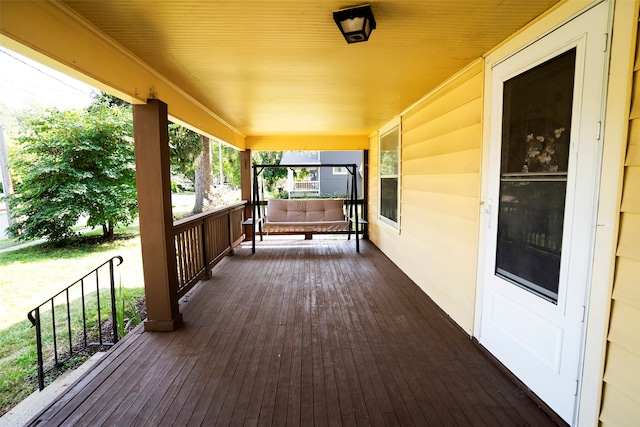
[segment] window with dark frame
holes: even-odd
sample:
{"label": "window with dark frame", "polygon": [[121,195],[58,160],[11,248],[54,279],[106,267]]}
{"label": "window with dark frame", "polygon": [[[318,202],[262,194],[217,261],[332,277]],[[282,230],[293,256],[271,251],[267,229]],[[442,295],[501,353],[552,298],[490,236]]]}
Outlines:
{"label": "window with dark frame", "polygon": [[398,229],[399,220],[400,169],[400,125],[396,125],[380,135],[379,144],[379,177],[380,181],[379,192],[379,216],[382,221]]}

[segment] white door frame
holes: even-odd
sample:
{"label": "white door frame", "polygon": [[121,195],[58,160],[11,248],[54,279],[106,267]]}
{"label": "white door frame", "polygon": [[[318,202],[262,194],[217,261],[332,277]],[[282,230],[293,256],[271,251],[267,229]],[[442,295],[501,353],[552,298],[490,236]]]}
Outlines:
{"label": "white door frame", "polygon": [[[607,3],[608,17],[607,35],[603,35],[603,48],[607,47],[607,58],[609,57],[613,19],[615,0],[595,0],[592,4],[581,9],[576,5],[564,5],[546,16],[498,49],[485,59],[483,139],[481,196],[478,263],[475,310],[474,317],[474,336],[479,337],[484,287],[485,261],[484,250],[487,240],[487,220],[491,209],[497,211],[497,206],[487,206],[489,153],[490,145],[490,124],[492,73],[492,67],[503,61],[558,28],[601,3]],[[606,338],[606,316],[609,299],[607,289],[598,288],[596,295],[587,295],[587,320],[595,323],[583,337],[582,369],[602,365],[604,358],[604,346],[601,341]],[[583,378],[577,398],[574,423],[588,425],[597,424],[602,373],[591,368],[589,372],[582,371]],[[612,247],[615,243],[615,232],[610,216],[619,212],[609,209],[604,209],[600,206],[597,210],[598,222],[602,221],[601,216],[610,221],[605,224],[597,223],[598,227],[604,227],[605,239],[598,237],[597,245],[592,242],[592,254]],[[605,154],[600,167],[610,172],[622,150]],[[597,274],[601,279],[613,270],[613,264],[609,263],[605,266],[594,267],[597,273],[589,272],[589,278],[592,282]],[[604,123],[604,105],[609,106],[612,102],[605,103],[607,84],[607,68],[603,77],[602,123]],[[628,33],[632,32],[637,22],[632,13],[624,28]],[[626,105],[619,92],[616,104]],[[627,79],[628,75],[622,69],[617,76]],[[600,129],[603,135],[613,134],[617,136],[618,132],[605,132],[607,129]],[[601,185],[600,168],[596,174]],[[592,352],[585,356],[586,347]],[[629,6],[615,9],[633,9]],[[623,44],[627,45],[633,41],[626,40]],[[602,137],[598,150],[602,150]],[[585,395],[585,403],[581,398]],[[628,10],[625,17],[629,16]],[[594,191],[598,191],[598,185]]]}

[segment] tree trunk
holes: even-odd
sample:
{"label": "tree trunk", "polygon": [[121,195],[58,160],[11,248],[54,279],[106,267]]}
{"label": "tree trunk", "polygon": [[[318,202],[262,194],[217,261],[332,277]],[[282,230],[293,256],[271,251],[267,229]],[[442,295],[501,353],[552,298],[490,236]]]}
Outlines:
{"label": "tree trunk", "polygon": [[110,222],[106,224],[104,224],[102,225],[103,233],[103,237],[105,238],[109,238],[113,237],[114,231],[114,227],[112,223]]}
{"label": "tree trunk", "polygon": [[[3,191],[5,200],[8,224],[10,226],[14,224],[15,220],[12,216],[8,199],[13,193],[13,186],[8,165],[8,159],[2,126],[0,123],[0,173],[3,186]],[[3,194],[0,194],[0,201],[1,203]],[[0,236],[1,239],[4,236]]]}
{"label": "tree trunk", "polygon": [[196,171],[195,176],[195,185],[196,197],[194,207],[191,213],[196,214],[211,209],[215,206],[213,190],[213,174],[211,160],[211,147],[209,137],[202,136],[202,146],[203,148],[201,156],[199,160],[199,167]]}

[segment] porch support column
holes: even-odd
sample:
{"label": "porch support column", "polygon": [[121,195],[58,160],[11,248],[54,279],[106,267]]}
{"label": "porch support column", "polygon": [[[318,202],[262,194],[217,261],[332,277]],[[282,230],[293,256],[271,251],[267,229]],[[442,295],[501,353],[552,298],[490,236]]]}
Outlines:
{"label": "porch support column", "polygon": [[[244,218],[246,219],[252,216],[252,173],[251,152],[250,148],[240,152],[241,176],[241,200],[246,201]],[[247,234],[246,229],[244,234]]]}
{"label": "porch support column", "polygon": [[[363,203],[362,208],[362,218],[368,222],[368,218],[369,206],[368,207],[369,199],[369,150],[363,150],[363,159],[362,194]],[[369,240],[368,224],[363,224],[363,239]]]}
{"label": "porch support column", "polygon": [[173,331],[181,324],[181,316],[178,305],[177,288],[177,272],[173,230],[170,178],[170,159],[168,139],[168,126],[167,105],[161,101],[151,98],[145,105],[133,105],[133,114],[137,187],[141,244],[147,313],[147,319],[144,324],[145,331]]}

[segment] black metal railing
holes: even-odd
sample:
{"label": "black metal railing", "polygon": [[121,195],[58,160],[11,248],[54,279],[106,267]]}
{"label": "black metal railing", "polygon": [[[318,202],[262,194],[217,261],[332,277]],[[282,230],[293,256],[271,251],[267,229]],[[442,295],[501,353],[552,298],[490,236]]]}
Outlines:
{"label": "black metal railing", "polygon": [[[118,340],[118,329],[116,313],[115,270],[123,261],[122,256],[115,256],[102,264],[28,313],[27,317],[36,329],[36,337],[38,365],[38,384],[41,391],[45,385],[45,374],[55,368],[59,367],[81,351],[93,346],[113,346]],[[111,312],[112,341],[107,341],[102,329],[104,304],[110,300],[110,305],[107,309]],[[100,287],[108,281],[108,289]],[[93,315],[89,315],[93,310],[97,312]],[[97,337],[97,341],[92,341]]]}

